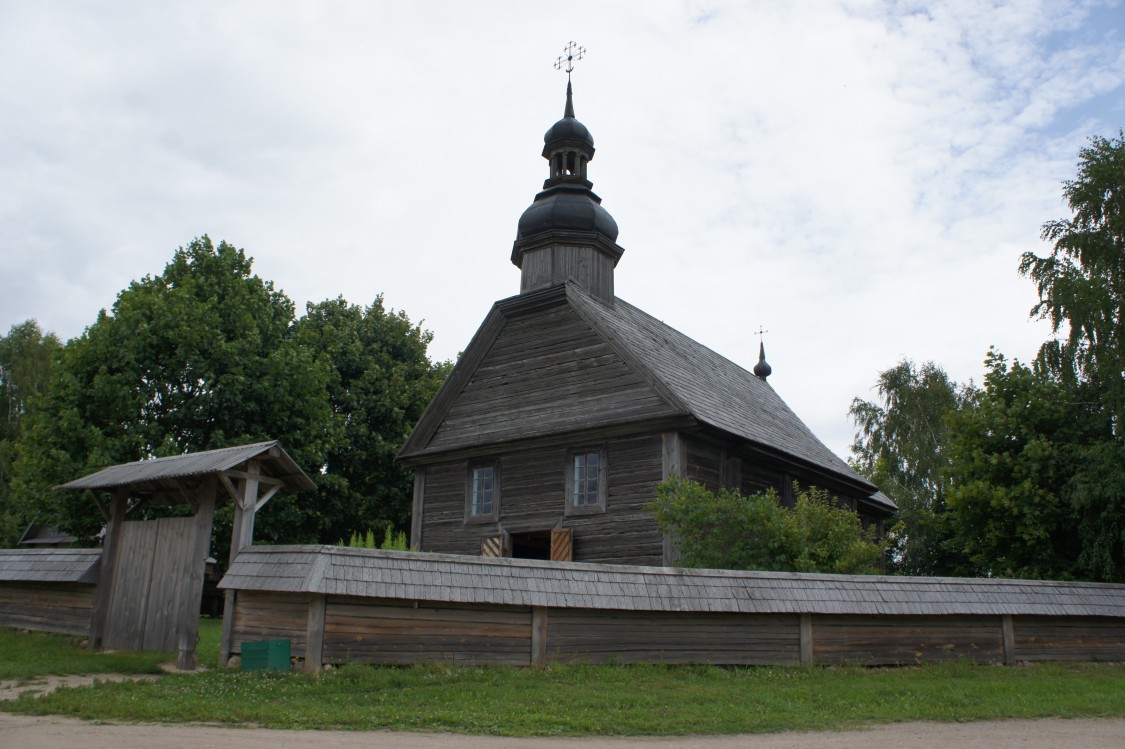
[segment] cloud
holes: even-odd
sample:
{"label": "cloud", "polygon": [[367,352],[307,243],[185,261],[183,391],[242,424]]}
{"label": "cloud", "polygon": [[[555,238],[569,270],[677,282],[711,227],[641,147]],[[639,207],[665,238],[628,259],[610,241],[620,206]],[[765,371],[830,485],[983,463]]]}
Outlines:
{"label": "cloud", "polygon": [[574,24],[560,24],[557,8],[529,4],[209,3],[142,5],[5,4],[0,12],[0,328],[33,317],[65,337],[79,334],[130,280],[161,270],[174,248],[205,232],[246,248],[261,273],[302,304],[340,295],[360,304],[379,294],[435,331],[434,355],[446,359],[464,348],[493,301],[518,292],[518,271],[507,262],[517,219],[547,176],[540,136],[562,112],[564,78],[549,65],[571,34],[590,51],[574,73],[576,111],[597,139],[590,178],[621,227],[617,293],[749,368],[757,358],[756,327],[764,324],[774,387],[832,448],[843,454],[852,434],[845,415],[852,396],[868,396],[878,373],[902,357],[936,360],[957,379],[979,378],[987,345],[1027,358],[1047,333],[1026,319],[1035,290],[1014,271],[1022,250],[1045,250],[1037,235],[1042,221],[1067,214],[1059,190],[1088,134],[1113,134],[1121,124],[1125,64],[1120,3],[834,2],[663,2],[643,4],[571,2]]}

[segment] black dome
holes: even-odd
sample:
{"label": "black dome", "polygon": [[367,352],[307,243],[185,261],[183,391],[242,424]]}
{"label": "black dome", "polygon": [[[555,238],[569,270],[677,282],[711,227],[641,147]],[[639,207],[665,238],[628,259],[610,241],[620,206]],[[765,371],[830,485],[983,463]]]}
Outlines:
{"label": "black dome", "polygon": [[557,188],[541,194],[532,205],[525,210],[518,223],[517,241],[545,231],[556,230],[600,233],[611,241],[616,241],[619,231],[615,220],[592,196],[588,190],[566,190]]}
{"label": "black dome", "polygon": [[548,145],[561,141],[579,141],[586,144],[593,150],[594,142],[588,128],[572,116],[567,116],[555,123],[544,135],[544,143]]}

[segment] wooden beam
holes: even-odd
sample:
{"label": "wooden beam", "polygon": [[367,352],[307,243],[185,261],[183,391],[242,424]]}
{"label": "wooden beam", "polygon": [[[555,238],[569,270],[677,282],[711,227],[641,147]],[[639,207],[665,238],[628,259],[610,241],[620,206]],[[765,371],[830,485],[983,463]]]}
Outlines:
{"label": "wooden beam", "polygon": [[256,513],[283,487],[279,485],[270,487],[266,492],[265,495],[258,499],[253,508],[254,513]]}
{"label": "wooden beam", "polygon": [[120,556],[119,552],[121,529],[127,511],[128,487],[119,487],[115,493],[112,501],[105,535],[94,608],[91,616],[90,633],[87,646],[92,650],[101,650],[108,627],[115,578]]}
{"label": "wooden beam", "polygon": [[232,589],[227,589],[224,594],[224,607],[219,659],[219,667],[227,667],[231,656],[232,647],[233,625],[236,614],[236,591]]}
{"label": "wooden beam", "polygon": [[800,661],[801,665],[812,666],[814,661],[812,615],[809,613],[801,613],[799,626],[800,630]]}
{"label": "wooden beam", "polygon": [[1001,616],[1001,621],[1003,641],[1004,663],[1008,666],[1012,666],[1016,664],[1015,640],[1013,620],[1011,615],[1007,614]]}
{"label": "wooden beam", "polygon": [[256,477],[260,472],[260,461],[249,461],[248,468],[249,477],[242,482],[243,490],[240,505],[236,510],[236,515],[242,515],[238,530],[238,536],[232,539],[232,547],[241,550],[252,545],[254,524],[254,509],[257,503],[259,488],[259,482]]}
{"label": "wooden beam", "polygon": [[[286,483],[284,480],[265,475],[258,474],[256,475],[250,471],[232,470],[223,471],[223,475],[241,479],[255,479],[261,484],[280,487],[284,487]],[[257,467],[260,472],[260,463],[254,460],[253,465]]]}
{"label": "wooden beam", "polygon": [[194,670],[198,664],[196,644],[198,638],[199,604],[209,551],[218,490],[217,476],[210,475],[197,488],[194,503],[196,507],[193,546],[189,584],[185,588],[178,603],[177,624],[178,631],[177,644],[177,667],[184,670]]}
{"label": "wooden beam", "polygon": [[99,498],[94,490],[88,490],[89,495],[102,514],[104,520],[108,523],[111,517],[110,510]]}
{"label": "wooden beam", "polygon": [[410,544],[412,550],[422,551],[422,536],[426,470],[423,466],[414,470],[413,500],[411,522],[411,533]]}
{"label": "wooden beam", "polygon": [[315,595],[309,600],[308,611],[304,668],[306,673],[317,673],[321,668],[323,657],[323,648],[326,602],[326,595]]}
{"label": "wooden beam", "polygon": [[230,498],[237,508],[239,505],[241,497],[241,493],[231,480],[227,473],[220,473],[219,478],[222,485]]}
{"label": "wooden beam", "polygon": [[546,664],[547,652],[548,616],[548,608],[535,605],[532,609],[532,629],[530,661],[532,666],[541,666]]}

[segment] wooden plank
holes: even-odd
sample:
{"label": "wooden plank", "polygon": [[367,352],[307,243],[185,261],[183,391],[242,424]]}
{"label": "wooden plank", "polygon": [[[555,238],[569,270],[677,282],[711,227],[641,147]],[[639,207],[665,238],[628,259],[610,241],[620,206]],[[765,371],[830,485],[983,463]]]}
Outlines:
{"label": "wooden plank", "polygon": [[552,528],[550,538],[550,559],[553,561],[571,561],[573,557],[573,528]]}
{"label": "wooden plank", "polygon": [[97,593],[91,619],[91,629],[88,643],[91,650],[99,651],[105,647],[105,637],[109,624],[113,593],[113,589],[120,557],[120,542],[121,528],[126,514],[128,493],[127,488],[121,488],[115,493],[110,505],[110,518],[107,524],[103,548]]}
{"label": "wooden plank", "polygon": [[419,551],[423,549],[423,528],[426,468],[422,467],[414,469],[413,499],[411,521],[411,548]]}
{"label": "wooden plank", "polygon": [[1011,615],[1006,614],[1001,616],[1002,635],[1003,644],[1004,660],[1005,665],[1011,666],[1016,664],[1016,657],[1014,627]]}
{"label": "wooden plank", "polygon": [[544,607],[532,607],[531,648],[530,661],[532,665],[537,666],[545,665],[547,656],[548,636],[548,610]]}
{"label": "wooden plank", "polygon": [[304,669],[306,673],[315,673],[320,670],[323,660],[323,647],[325,631],[326,599],[325,595],[315,595],[309,600],[308,607],[306,642],[304,661]]}
{"label": "wooden plank", "polygon": [[800,638],[800,663],[807,666],[814,664],[814,647],[812,617],[810,613],[802,613],[799,620]]}

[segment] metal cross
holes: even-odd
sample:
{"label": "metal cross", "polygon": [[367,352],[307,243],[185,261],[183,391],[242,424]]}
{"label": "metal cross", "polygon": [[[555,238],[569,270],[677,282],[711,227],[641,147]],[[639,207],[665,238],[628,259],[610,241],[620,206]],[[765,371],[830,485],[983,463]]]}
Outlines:
{"label": "metal cross", "polygon": [[586,53],[586,48],[578,45],[574,41],[570,41],[564,48],[565,55],[558,57],[554,64],[555,70],[565,70],[569,78],[574,68],[574,62],[583,59]]}
{"label": "metal cross", "polygon": [[770,332],[767,330],[763,328],[765,327],[760,326],[758,331],[753,332],[759,336],[760,342],[764,342],[764,334]]}

